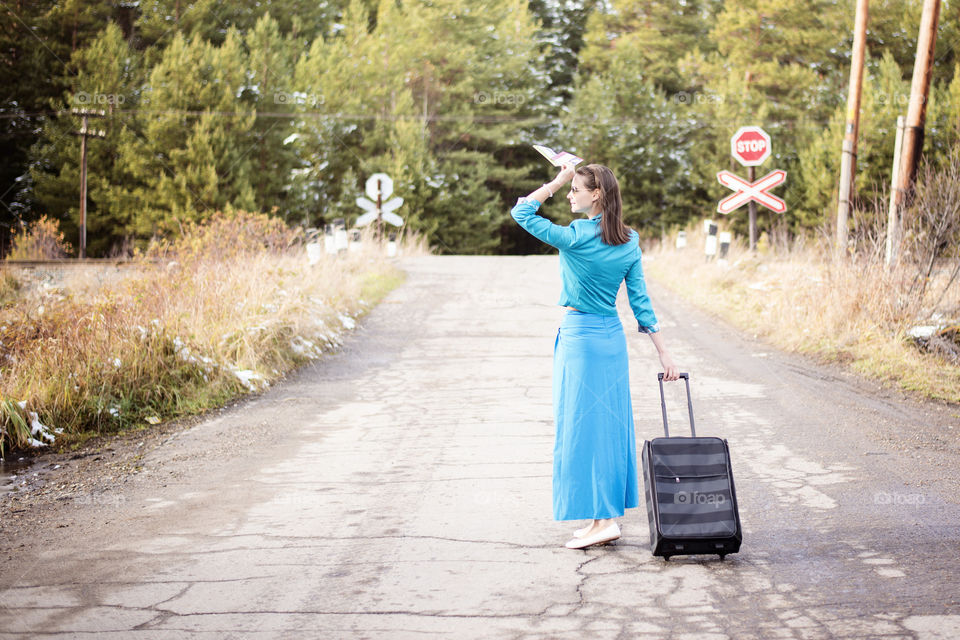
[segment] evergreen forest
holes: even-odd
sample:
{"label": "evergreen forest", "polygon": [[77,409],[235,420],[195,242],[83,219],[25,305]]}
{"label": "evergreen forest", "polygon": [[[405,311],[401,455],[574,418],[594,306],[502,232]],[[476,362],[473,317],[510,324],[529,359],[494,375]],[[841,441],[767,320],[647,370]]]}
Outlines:
{"label": "evergreen forest", "polygon": [[[90,112],[88,127],[104,135],[87,138],[87,255],[117,257],[227,209],[271,213],[293,226],[318,229],[340,217],[349,225],[364,212],[355,203],[371,173],[387,172],[404,203],[397,213],[439,253],[511,254],[548,251],[511,221],[509,209],[556,172],[530,145],[541,143],[611,167],[620,180],[626,222],[648,238],[715,214],[717,201],[731,193],[716,180],[717,170],[746,171],[730,158],[730,136],[742,125],[760,125],[771,135],[773,153],[758,173],[784,168],[788,179],[775,193],[789,203],[784,215],[760,209],[759,229],[792,237],[825,233],[835,214],[855,9],[853,0],[428,0],[264,0],[253,2],[202,0],[4,0],[0,7],[2,111],[0,115],[0,254],[20,228],[44,216],[57,221],[70,242],[79,234],[80,110]],[[871,2],[854,197],[864,211],[888,193],[897,116],[906,113],[921,15],[921,0],[888,0]],[[946,162],[960,140],[960,5],[951,0],[942,3],[924,141],[925,162]],[[559,193],[544,211],[561,224],[572,216]],[[730,216],[734,229],[745,233],[745,208]]]}

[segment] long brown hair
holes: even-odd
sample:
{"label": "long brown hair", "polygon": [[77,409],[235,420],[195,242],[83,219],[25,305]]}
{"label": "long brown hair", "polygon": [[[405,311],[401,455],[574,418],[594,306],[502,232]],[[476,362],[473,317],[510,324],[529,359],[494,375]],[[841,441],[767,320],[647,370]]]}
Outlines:
{"label": "long brown hair", "polygon": [[582,178],[585,189],[591,191],[596,189],[600,190],[599,206],[602,212],[600,228],[602,240],[606,245],[621,245],[630,241],[630,229],[622,222],[622,203],[618,182],[612,171],[607,166],[596,164],[591,164],[576,169],[576,174]]}

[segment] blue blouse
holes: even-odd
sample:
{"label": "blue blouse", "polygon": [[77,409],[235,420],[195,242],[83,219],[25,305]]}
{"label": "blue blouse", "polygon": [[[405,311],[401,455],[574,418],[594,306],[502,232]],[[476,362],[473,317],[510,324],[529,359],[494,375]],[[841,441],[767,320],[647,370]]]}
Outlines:
{"label": "blue blouse", "polygon": [[568,226],[557,225],[536,213],[542,204],[535,199],[520,198],[511,212],[512,217],[528,232],[540,240],[559,249],[562,289],[559,305],[573,307],[582,312],[616,317],[616,299],[621,282],[625,282],[630,306],[637,321],[639,331],[645,333],[657,333],[660,328],[647,293],[642,271],[638,233],[630,229],[630,241],[622,245],[608,245],[602,242],[599,226],[600,214],[593,218],[575,220]]}

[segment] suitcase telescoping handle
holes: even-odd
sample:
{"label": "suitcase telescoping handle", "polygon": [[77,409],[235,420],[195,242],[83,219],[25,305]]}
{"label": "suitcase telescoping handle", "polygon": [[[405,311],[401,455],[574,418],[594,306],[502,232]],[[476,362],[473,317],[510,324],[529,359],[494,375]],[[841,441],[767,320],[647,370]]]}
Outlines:
{"label": "suitcase telescoping handle", "polygon": [[[680,373],[679,377],[684,379],[686,386],[686,392],[687,396],[691,435],[695,437],[695,427],[689,381],[689,373]],[[669,437],[663,385],[664,373],[660,372],[658,375],[658,379],[660,391],[662,412],[665,436]]]}

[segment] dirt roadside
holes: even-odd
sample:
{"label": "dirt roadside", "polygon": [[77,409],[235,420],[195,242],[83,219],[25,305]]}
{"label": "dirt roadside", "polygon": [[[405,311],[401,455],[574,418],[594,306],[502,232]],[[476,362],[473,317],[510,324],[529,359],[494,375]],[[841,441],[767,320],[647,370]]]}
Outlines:
{"label": "dirt roadside", "polygon": [[[276,425],[261,423],[255,428],[245,428],[241,439],[225,436],[222,430],[210,435],[196,428],[266,397],[280,393],[278,388],[295,380],[307,370],[335,354],[330,354],[275,383],[271,389],[236,400],[223,407],[202,414],[139,429],[91,438],[75,451],[51,451],[39,453],[31,458],[28,466],[17,471],[11,489],[0,495],[0,559],[11,558],[14,553],[31,553],[47,544],[55,542],[57,529],[98,527],[109,522],[110,514],[118,513],[123,505],[150,493],[154,482],[164,483],[198,474],[227,463],[253,459],[276,438]],[[187,432],[193,435],[188,444],[178,441]]]}

